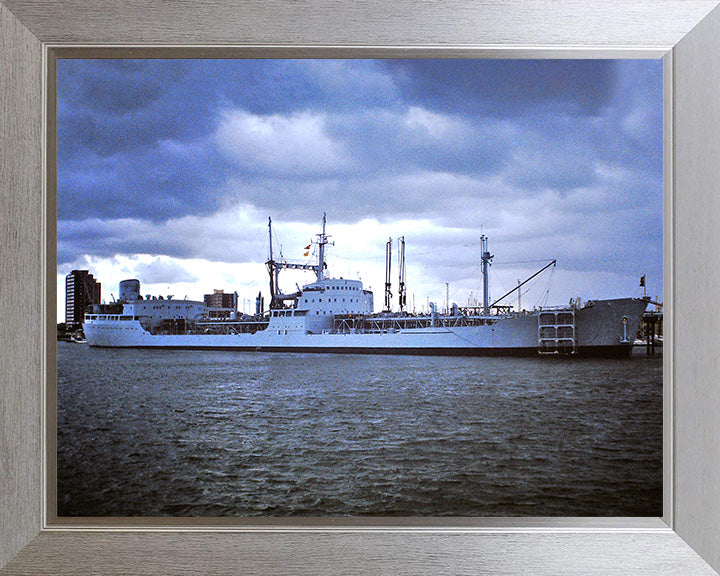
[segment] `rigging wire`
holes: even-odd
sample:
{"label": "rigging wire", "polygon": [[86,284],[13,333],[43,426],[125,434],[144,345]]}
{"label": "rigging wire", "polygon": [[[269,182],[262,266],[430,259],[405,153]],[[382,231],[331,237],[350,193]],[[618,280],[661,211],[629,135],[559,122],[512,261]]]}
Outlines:
{"label": "rigging wire", "polygon": [[546,288],[544,295],[544,298],[541,305],[542,307],[546,307],[549,299],[550,293],[551,288],[553,283],[556,267],[553,266],[550,273],[548,277]]}
{"label": "rigging wire", "polygon": [[552,258],[545,258],[543,259],[522,260],[510,261],[493,261],[493,264],[507,265],[514,264],[537,263],[547,263],[553,260]]}
{"label": "rigging wire", "polygon": [[[493,277],[499,286],[500,286],[502,293],[507,292],[507,288],[506,287],[501,280],[499,276],[491,266],[490,268]],[[489,299],[492,300],[492,298]]]}
{"label": "rigging wire", "polygon": [[530,299],[529,297],[529,302],[525,301],[528,305],[532,301],[536,306],[538,302],[537,297],[534,292],[539,282],[539,278],[535,278],[526,284],[525,286],[520,288],[521,296],[526,296],[532,292]]}

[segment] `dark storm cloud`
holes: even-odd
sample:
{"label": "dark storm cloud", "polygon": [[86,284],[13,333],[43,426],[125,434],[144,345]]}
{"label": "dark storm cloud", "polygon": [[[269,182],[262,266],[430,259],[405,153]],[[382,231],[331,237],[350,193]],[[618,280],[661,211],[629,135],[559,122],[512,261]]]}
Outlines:
{"label": "dark storm cloud", "polygon": [[603,60],[387,60],[383,63],[397,78],[401,93],[407,101],[438,111],[467,114],[486,114],[496,117],[517,117],[535,113],[539,110],[550,109],[556,113],[578,115],[596,115],[611,95],[615,62]]}
{"label": "dark storm cloud", "polygon": [[60,60],[58,66],[58,151],[71,157],[76,153],[90,150],[100,155],[110,155],[126,149],[139,147],[170,138],[196,138],[212,129],[212,116],[207,113],[217,104],[208,86],[200,82],[192,66],[188,66],[186,61],[162,60]]}
{"label": "dark storm cloud", "polygon": [[454,116],[442,116],[430,113],[421,108],[411,106],[392,111],[386,110],[362,110],[350,115],[339,115],[329,119],[327,132],[344,144],[363,170],[355,170],[354,178],[369,173],[395,174],[419,170],[468,174],[488,174],[496,171],[508,162],[511,153],[506,140],[512,136],[513,128],[493,119],[476,120],[471,125]]}
{"label": "dark storm cloud", "polygon": [[[662,70],[660,61],[559,61],[293,60],[193,61],[171,60],[82,61],[62,60],[58,64],[58,263],[72,263],[85,254],[108,258],[120,254],[147,254],[238,263],[248,256],[236,247],[247,244],[255,260],[261,260],[265,215],[315,224],[326,210],[333,223],[354,224],[368,217],[383,225],[399,219],[431,221],[444,240],[429,233],[416,237],[418,260],[433,269],[444,265],[430,245],[490,231],[508,258],[521,259],[531,253],[556,257],[561,250],[567,270],[613,270],[619,258],[635,261],[639,250],[662,269]],[[249,206],[258,226],[247,225],[242,233],[223,215],[239,206]]]}
{"label": "dark storm cloud", "polygon": [[[219,183],[228,176],[228,171],[253,173],[251,162],[240,170],[216,150],[209,156],[205,143],[221,121],[224,110],[240,109],[256,115],[286,114],[301,110],[329,107],[339,111],[389,103],[394,87],[387,77],[377,73],[373,62],[358,61],[355,66],[342,61],[186,60],[61,60],[58,64],[58,175],[59,217],[117,216],[137,216],[158,220],[193,213],[212,213],[222,201]],[[196,148],[190,155],[174,155],[167,150],[166,143]]]}
{"label": "dark storm cloud", "polygon": [[376,70],[377,66],[373,61],[354,61],[353,65],[343,61],[280,60],[61,60],[58,64],[58,134],[59,152],[72,156],[74,152],[92,150],[99,154],[111,154],[128,148],[153,144],[165,139],[198,140],[214,130],[221,110],[239,108],[258,115],[287,114],[299,111],[331,108],[339,111],[393,104],[394,87],[390,79]]}
{"label": "dark storm cloud", "polygon": [[254,212],[250,213],[242,210],[227,213],[224,219],[192,216],[170,219],[162,223],[130,218],[108,219],[58,220],[58,241],[57,256],[58,266],[68,266],[87,254],[99,258],[111,258],[118,255],[135,255],[168,256],[180,259],[205,259],[217,262],[264,262],[266,255],[267,223]]}
{"label": "dark storm cloud", "polygon": [[[510,179],[525,185],[575,187],[586,183],[591,174],[576,140],[586,126],[546,128],[569,115],[595,115],[609,100],[613,66],[611,61],[456,61],[448,60],[328,61],[294,60],[267,61],[107,60],[88,61],[60,60],[58,68],[58,116],[59,216],[63,218],[136,216],[157,221],[186,214],[215,212],[229,193],[221,184],[231,178],[251,183],[259,178],[295,176],[300,186],[308,175],[348,182],[376,173],[439,172],[481,175],[495,173],[512,165]],[[232,109],[256,118],[275,118],[279,137],[287,138],[288,126],[278,119],[300,114],[325,117],[324,136],[343,147],[346,160],[335,165],[319,154],[311,175],[282,146],[266,150],[277,160],[270,167],[251,156],[229,157],[207,144]],[[308,154],[317,146],[318,133],[309,133],[303,143],[301,131],[291,146]],[[437,127],[432,111],[444,113],[443,121],[455,121],[458,127]],[[257,127],[231,143],[239,153],[248,148],[247,138]],[[519,120],[522,131],[502,120],[506,116]],[[511,152],[519,146],[528,149],[522,160]],[[560,157],[556,163],[542,157],[552,150]],[[187,155],[176,152],[184,147],[192,149]]]}
{"label": "dark storm cloud", "polygon": [[95,217],[112,218],[135,217],[145,218],[156,222],[190,213],[206,214],[216,211],[222,199],[219,188],[231,172],[225,162],[206,146],[192,142],[183,143],[172,140],[158,142],[149,149],[141,147],[119,151],[109,156],[103,156],[88,150],[81,160],[63,163],[58,161],[58,217],[62,219],[78,219]]}
{"label": "dark storm cloud", "polygon": [[175,234],[167,234],[163,227],[147,222],[129,219],[119,220],[107,220],[94,218],[85,220],[58,222],[58,243],[57,256],[58,266],[74,262],[79,255],[90,254],[102,258],[109,258],[119,254],[130,254],[171,255],[178,258],[191,258],[195,256],[195,248],[191,242],[192,234],[186,236]]}

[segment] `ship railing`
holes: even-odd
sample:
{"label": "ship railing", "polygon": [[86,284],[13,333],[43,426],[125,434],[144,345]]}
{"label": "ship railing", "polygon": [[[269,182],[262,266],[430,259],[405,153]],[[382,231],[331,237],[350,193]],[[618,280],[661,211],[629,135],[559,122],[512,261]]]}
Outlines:
{"label": "ship railing", "polygon": [[266,329],[269,323],[268,320],[221,321],[217,321],[201,320],[190,327],[189,333],[194,334],[213,334],[218,335],[239,334],[254,333]]}
{"label": "ship railing", "polygon": [[106,321],[134,321],[140,318],[136,316],[115,314],[87,314],[83,317],[85,321],[91,321],[95,320]]}
{"label": "ship railing", "polygon": [[492,325],[498,321],[499,317],[495,316],[471,317],[461,315],[455,316],[414,316],[410,315],[404,316],[336,316],[333,321],[333,330],[338,333],[355,333],[359,332],[372,333],[379,333],[391,331],[419,329],[432,327],[447,328]]}
{"label": "ship railing", "polygon": [[535,312],[552,311],[576,310],[576,306],[564,305],[558,305],[554,306],[543,306],[536,309]]}

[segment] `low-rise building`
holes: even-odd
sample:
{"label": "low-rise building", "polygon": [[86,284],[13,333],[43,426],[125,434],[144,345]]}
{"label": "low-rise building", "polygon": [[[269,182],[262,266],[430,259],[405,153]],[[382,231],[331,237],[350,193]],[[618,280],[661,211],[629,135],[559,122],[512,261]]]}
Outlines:
{"label": "low-rise building", "polygon": [[208,316],[211,318],[228,319],[233,318],[237,315],[238,297],[237,292],[231,293],[225,293],[224,290],[219,290],[215,289],[213,293],[204,295],[204,301],[207,308]]}

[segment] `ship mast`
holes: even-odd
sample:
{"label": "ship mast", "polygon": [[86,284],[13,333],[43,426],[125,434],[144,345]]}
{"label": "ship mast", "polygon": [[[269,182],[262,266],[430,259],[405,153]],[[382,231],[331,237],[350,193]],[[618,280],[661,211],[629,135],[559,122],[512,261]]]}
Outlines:
{"label": "ship mast", "polygon": [[271,217],[268,217],[269,252],[269,259],[266,264],[267,266],[270,278],[270,292],[271,296],[270,307],[272,309],[278,307],[278,301],[276,297],[278,284],[279,268],[273,258],[272,226],[272,222]]}
{"label": "ship mast", "polygon": [[391,311],[391,300],[392,296],[391,289],[391,265],[392,243],[392,239],[391,236],[386,244],[386,252],[385,297],[385,309],[386,313]]}
{"label": "ship mast", "polygon": [[271,218],[268,218],[269,252],[269,259],[266,263],[270,277],[271,309],[284,308],[283,302],[287,300],[294,300],[299,296],[300,292],[288,294],[280,293],[279,282],[279,273],[281,269],[311,270],[315,272],[318,281],[324,280],[324,271],[326,267],[325,258],[325,246],[329,243],[328,239],[329,237],[326,233],[326,214],[323,212],[322,232],[317,234],[318,238],[316,242],[319,247],[318,264],[313,264],[292,262],[288,262],[281,257],[280,261],[275,261],[273,257],[272,230],[272,223]]}
{"label": "ship mast", "polygon": [[405,267],[405,242],[404,235],[398,239],[399,248],[398,246],[399,282],[399,309],[402,313],[405,309],[406,303],[406,288],[405,284],[406,280]]}
{"label": "ship mast", "polygon": [[317,234],[318,238],[317,245],[318,243],[318,264],[316,270],[317,281],[320,281],[324,279],[325,258],[325,247],[328,243],[328,237],[326,234],[326,212],[323,213],[322,228],[322,233]]}
{"label": "ship mast", "polygon": [[493,257],[487,249],[488,238],[483,234],[481,237],[481,256],[483,280],[483,312],[488,315],[490,311],[489,300],[489,265]]}

